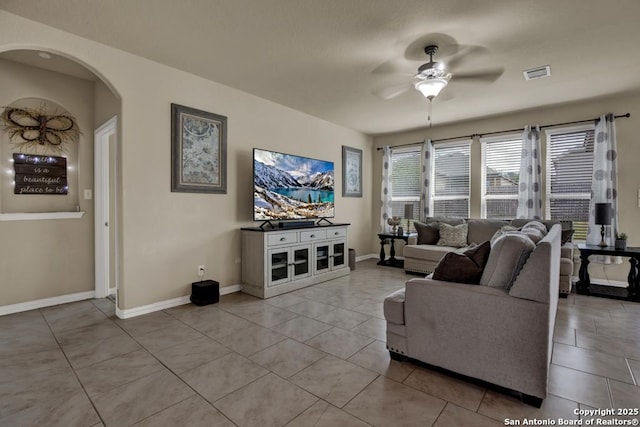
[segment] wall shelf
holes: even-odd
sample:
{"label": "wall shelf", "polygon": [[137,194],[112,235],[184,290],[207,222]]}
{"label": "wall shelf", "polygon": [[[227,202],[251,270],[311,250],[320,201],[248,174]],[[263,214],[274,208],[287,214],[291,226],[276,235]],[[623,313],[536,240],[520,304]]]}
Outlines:
{"label": "wall shelf", "polygon": [[47,220],[70,219],[78,219],[82,218],[85,212],[81,211],[79,212],[51,212],[29,213],[6,213],[0,214],[0,221],[14,221],[37,220]]}

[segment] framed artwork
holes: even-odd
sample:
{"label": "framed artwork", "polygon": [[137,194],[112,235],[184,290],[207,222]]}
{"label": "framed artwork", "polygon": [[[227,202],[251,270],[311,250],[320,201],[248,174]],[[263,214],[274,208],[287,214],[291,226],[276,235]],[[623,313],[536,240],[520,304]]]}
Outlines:
{"label": "framed artwork", "polygon": [[215,193],[226,194],[227,183],[226,179],[227,117],[171,103],[171,109],[172,119],[171,124],[172,146],[172,181],[171,192]]}
{"label": "framed artwork", "polygon": [[346,146],[342,146],[343,173],[342,176],[342,195],[345,197],[362,197],[362,150]]}

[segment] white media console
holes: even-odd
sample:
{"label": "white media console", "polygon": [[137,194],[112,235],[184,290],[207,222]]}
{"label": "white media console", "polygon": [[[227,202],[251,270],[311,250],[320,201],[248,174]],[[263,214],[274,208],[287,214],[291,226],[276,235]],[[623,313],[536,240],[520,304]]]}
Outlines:
{"label": "white media console", "polygon": [[242,228],[242,291],[261,298],[267,298],[339,277],[350,274],[348,263],[347,230],[348,224],[330,224],[297,229],[279,229],[265,230],[258,228]]}

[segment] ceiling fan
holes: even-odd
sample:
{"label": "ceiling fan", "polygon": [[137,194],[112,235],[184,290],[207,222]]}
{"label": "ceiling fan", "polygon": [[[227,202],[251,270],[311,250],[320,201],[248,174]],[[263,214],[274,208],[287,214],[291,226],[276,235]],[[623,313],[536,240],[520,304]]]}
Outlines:
{"label": "ceiling fan", "polygon": [[[435,44],[429,44],[424,48],[424,52],[429,58],[429,62],[420,65],[417,70],[417,74],[407,74],[414,78],[404,83],[382,88],[373,92],[373,94],[385,100],[394,98],[404,93],[412,87],[422,93],[424,97],[431,101],[452,81],[464,81],[486,83],[490,83],[498,79],[504,73],[504,68],[500,67],[470,72],[458,72],[454,70],[468,55],[476,53],[487,52],[486,48],[479,46],[469,46],[461,50],[446,63],[440,62],[435,62],[433,58],[439,50],[439,46]],[[373,71],[386,73],[388,67],[382,66],[378,68],[383,71]]]}

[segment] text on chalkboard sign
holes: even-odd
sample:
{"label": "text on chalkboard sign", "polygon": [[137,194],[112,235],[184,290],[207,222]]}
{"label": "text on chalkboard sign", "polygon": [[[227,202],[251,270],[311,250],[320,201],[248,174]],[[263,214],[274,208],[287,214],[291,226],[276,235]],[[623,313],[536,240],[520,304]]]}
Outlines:
{"label": "text on chalkboard sign", "polygon": [[14,194],[66,195],[68,193],[66,157],[31,155],[19,153],[13,153],[13,159],[15,174]]}

